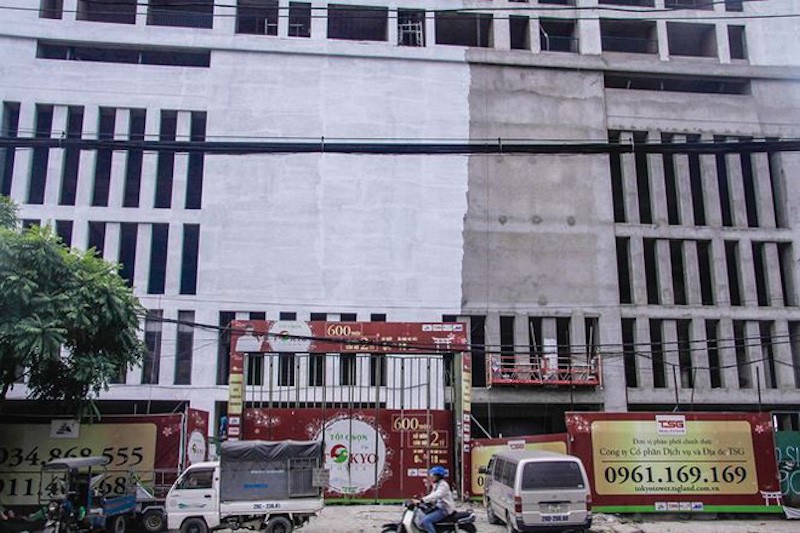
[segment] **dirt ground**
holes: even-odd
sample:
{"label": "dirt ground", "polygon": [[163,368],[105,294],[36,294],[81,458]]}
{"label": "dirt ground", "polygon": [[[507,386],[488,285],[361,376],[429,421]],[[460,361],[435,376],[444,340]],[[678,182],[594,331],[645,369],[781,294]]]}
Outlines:
{"label": "dirt ground", "polygon": [[[741,520],[712,520],[707,517],[690,520],[671,519],[654,521],[646,520],[640,522],[627,517],[600,514],[595,516],[592,531],[598,533],[708,533],[716,532],[735,533],[753,533],[757,532],[778,533],[800,532],[800,520],[789,521],[778,517]],[[303,533],[355,533],[380,531],[382,523],[399,521],[403,510],[402,505],[356,505],[350,506],[328,505],[320,515],[299,531]],[[473,506],[477,518],[476,525],[478,532],[497,533],[505,531],[505,526],[488,525],[483,507],[478,503]],[[469,507],[462,504],[459,509]]]}

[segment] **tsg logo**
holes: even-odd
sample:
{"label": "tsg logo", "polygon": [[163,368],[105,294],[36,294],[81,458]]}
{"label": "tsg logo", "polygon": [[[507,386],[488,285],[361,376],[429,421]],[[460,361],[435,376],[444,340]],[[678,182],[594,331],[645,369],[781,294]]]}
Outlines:
{"label": "tsg logo", "polygon": [[657,431],[659,435],[686,435],[686,421],[684,415],[656,415],[656,421]]}
{"label": "tsg logo", "polygon": [[348,451],[346,447],[342,444],[338,444],[332,447],[330,454],[331,457],[335,463],[345,463],[348,459]]}

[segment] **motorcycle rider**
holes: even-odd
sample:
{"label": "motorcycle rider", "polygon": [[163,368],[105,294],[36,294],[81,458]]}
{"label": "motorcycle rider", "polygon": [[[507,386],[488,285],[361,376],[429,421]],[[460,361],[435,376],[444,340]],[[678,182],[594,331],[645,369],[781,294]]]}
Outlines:
{"label": "motorcycle rider", "polygon": [[432,512],[426,514],[420,522],[419,526],[428,533],[436,533],[435,523],[447,517],[455,511],[455,505],[450,486],[444,478],[447,476],[447,470],[442,466],[438,465],[430,468],[428,478],[432,489],[430,493],[422,497],[421,500],[414,500],[416,504],[420,502],[434,504],[435,508]]}

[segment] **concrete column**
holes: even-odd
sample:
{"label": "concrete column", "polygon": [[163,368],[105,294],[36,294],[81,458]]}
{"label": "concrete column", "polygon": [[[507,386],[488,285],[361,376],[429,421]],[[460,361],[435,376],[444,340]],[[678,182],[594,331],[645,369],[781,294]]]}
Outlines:
{"label": "concrete column", "polygon": [[755,185],[759,227],[766,228],[776,228],[776,216],[774,207],[772,187],[769,164],[769,156],[765,153],[759,152],[751,154],[753,176]]}
{"label": "concrete column", "polygon": [[739,249],[739,267],[742,289],[742,298],[744,306],[753,307],[758,306],[758,299],[755,279],[754,260],[752,246],[752,242],[748,239],[743,239],[739,241],[738,251]]}
{"label": "concrete column", "polygon": [[149,277],[152,236],[152,224],[137,224],[136,254],[134,264],[134,286],[138,287],[142,293],[147,290],[147,285]]}
{"label": "concrete column", "polygon": [[[172,209],[183,209],[185,206],[189,153],[175,153],[172,195],[171,203]],[[177,114],[176,140],[181,141],[185,141],[190,139],[191,113],[182,111]]]}
{"label": "concrete column", "polygon": [[724,241],[714,238],[711,242],[711,251],[712,278],[715,303],[720,306],[730,307],[730,294],[728,280]]}
{"label": "concrete column", "polygon": [[622,412],[627,411],[627,390],[625,384],[624,362],[622,357],[616,355],[622,353],[621,329],[621,321],[618,313],[604,313],[599,320],[599,328],[603,333],[603,343],[607,345],[613,345],[617,348],[603,350],[603,356],[612,352],[612,357],[602,357],[602,368],[604,407],[607,412]]}
{"label": "concrete column", "polygon": [[[158,154],[155,152],[149,152],[145,151],[143,155],[141,177],[140,208],[147,209],[153,208],[154,204]],[[145,120],[145,140],[155,140],[159,138],[161,115],[159,108],[147,108]]]}
{"label": "concrete column", "polygon": [[[162,325],[161,353],[159,365],[159,370],[158,383],[162,385],[170,385],[174,383],[175,369],[175,357],[177,345],[177,324],[164,322]],[[168,318],[173,319],[177,318],[177,311],[169,309],[164,309],[164,318]]]}
{"label": "concrete column", "polygon": [[498,12],[493,16],[492,23],[492,28],[493,42],[490,42],[490,46],[498,50],[510,50],[510,20],[507,13]]}
{"label": "concrete column", "polygon": [[727,27],[726,21],[718,21],[715,25],[715,32],[717,48],[717,54],[721,63],[726,64],[731,63],[731,58]]}
{"label": "concrete column", "polygon": [[529,350],[525,350],[525,346],[529,346],[528,317],[526,314],[517,313],[514,317],[514,333],[515,355],[515,369],[518,379],[530,379],[530,359]]}
{"label": "concrete column", "polygon": [[[662,325],[662,337],[665,365],[665,379],[668,389],[674,390],[676,385],[680,395],[681,385],[679,359],[677,338],[677,325],[675,320],[663,320]],[[683,402],[683,397],[679,399]]]}
{"label": "concrete column", "polygon": [[[124,194],[127,153],[126,151],[121,150],[112,152],[112,162],[110,174],[109,195],[109,207],[114,208],[122,207],[122,199]],[[114,137],[115,140],[127,140],[129,137],[130,109],[117,109],[116,115]]]}
{"label": "concrete column", "polygon": [[733,339],[734,337],[732,320],[729,318],[721,318],[719,322],[718,337],[720,339],[718,351],[721,369],[721,384],[723,388],[732,390],[738,388],[738,372],[736,366],[736,357]]}
{"label": "concrete column", "polygon": [[[654,388],[653,369],[652,359],[643,357],[636,355],[636,368],[637,372],[638,388],[650,390]],[[645,318],[640,318],[636,320],[635,331],[635,342],[638,346],[635,348],[637,352],[650,352],[649,348],[650,340],[649,320]]]}
{"label": "concrete column", "polygon": [[311,40],[319,41],[323,41],[327,39],[327,11],[325,3],[312,2],[311,23]]}
{"label": "concrete column", "polygon": [[425,18],[425,43],[426,47],[430,47],[436,44],[436,36],[435,32],[436,28],[435,15],[435,11],[426,11]]}
{"label": "concrete column", "polygon": [[[29,186],[33,155],[33,150],[21,150],[17,149],[15,155],[14,165],[12,177],[11,196],[18,204],[24,203],[27,199],[27,194]],[[20,102],[18,131],[20,137],[27,136],[35,130],[35,105],[24,102]]]}
{"label": "concrete column", "polygon": [[739,154],[729,154],[725,156],[727,166],[727,170],[731,202],[732,215],[734,226],[747,227],[747,214],[743,181],[741,162]]}
{"label": "concrete column", "polygon": [[388,13],[387,28],[387,40],[389,45],[393,47],[398,46],[398,14],[396,9],[390,8]]}
{"label": "concrete column", "polygon": [[119,262],[120,230],[120,223],[106,223],[103,256],[106,261],[117,263]]}
{"label": "concrete column", "polygon": [[674,297],[671,259],[669,245],[669,240],[660,239],[656,241],[656,249],[658,280],[661,300],[661,305],[674,305]]}
{"label": "concrete column", "polygon": [[[696,317],[691,322],[690,330],[691,350],[691,357],[694,376],[694,388],[701,390],[711,390],[710,370],[704,367],[710,367],[707,348],[707,337],[705,329],[705,321]],[[702,356],[703,352],[706,356]]]}
{"label": "concrete column", "polygon": [[687,305],[702,305],[702,298],[697,245],[697,241],[689,240],[683,241],[684,269],[684,276],[686,289]]}
{"label": "concrete column", "polygon": [[[766,376],[764,370],[763,362],[755,363],[763,357],[759,340],[760,336],[759,323],[755,321],[747,321],[744,328],[745,334],[744,344],[748,362],[750,363],[744,371],[749,373],[753,385],[753,389],[757,389],[760,386],[756,380],[760,378],[760,385],[762,392],[766,387]],[[755,371],[758,367],[758,372]]]}
{"label": "concrete column", "polygon": [[645,274],[643,240],[639,236],[634,236],[629,239],[630,246],[629,251],[629,270],[631,277],[631,282],[633,297],[633,303],[640,305],[647,305],[647,282]]}
{"label": "concrete column", "polygon": [[[716,159],[715,155],[704,154],[699,156],[700,160],[700,167],[703,184],[703,192],[705,203],[707,225],[711,227],[722,227],[722,218],[720,205],[720,194],[718,185],[718,181]],[[703,135],[702,142],[708,142],[713,141],[713,136],[707,136]]]}
{"label": "concrete column", "polygon": [[178,295],[180,290],[181,264],[182,260],[183,224],[170,224],[169,228],[168,243],[168,252],[166,269],[165,288],[165,294],[170,295]]}
{"label": "concrete column", "polygon": [[795,390],[796,386],[794,377],[793,362],[790,338],[790,332],[788,323],[784,320],[778,320],[773,323],[773,337],[775,340],[773,344],[773,351],[775,364],[777,384],[779,389],[788,390]]}
{"label": "concrete column", "polygon": [[234,35],[236,28],[236,14],[237,10],[236,6],[236,2],[215,2],[214,11],[213,28],[213,32],[218,35]]}
{"label": "concrete column", "polygon": [[[668,225],[668,219],[666,201],[666,189],[665,184],[663,158],[662,154],[648,154],[647,157],[652,200],[652,212],[654,225]],[[661,134],[657,131],[650,131],[648,134],[648,142],[653,143],[661,143]]]}
{"label": "concrete column", "polygon": [[[500,367],[500,314],[496,312],[487,313],[485,321],[485,334],[486,356],[487,374],[492,375],[491,369]],[[487,379],[487,385],[489,384]]]}
{"label": "concrete column", "polygon": [[[97,150],[82,150],[80,154],[79,169],[76,190],[76,207],[83,206],[90,206],[92,193],[94,185],[94,176],[97,154]],[[83,131],[90,132],[95,135],[98,130],[99,114],[99,108],[95,106],[88,106],[84,108],[84,118]],[[85,132],[83,137],[87,137]]]}
{"label": "concrete column", "polygon": [[[678,196],[679,218],[681,224],[685,226],[690,226],[694,225],[694,217],[689,165],[688,155],[684,154],[673,154],[673,162],[674,174]],[[685,144],[687,140],[685,135],[676,135],[673,139],[673,144]]]}
{"label": "concrete column", "polygon": [[586,365],[586,337],[585,316],[583,312],[579,310],[573,311],[570,322],[570,334],[571,346],[570,350],[571,356],[571,363],[574,365]]}
{"label": "concrete column", "polygon": [[62,20],[67,21],[72,21],[77,20],[77,14],[78,0],[63,0],[63,13]]}
{"label": "concrete column", "polygon": [[[636,176],[635,156],[631,153],[620,154],[623,188],[625,199],[626,221],[630,223],[639,223],[638,190]],[[629,145],[633,145],[633,134],[630,132],[622,132],[620,135],[620,144]]]}
{"label": "concrete column", "polygon": [[287,38],[289,34],[289,26],[288,22],[289,10],[289,0],[279,0],[278,4],[279,6],[278,33],[278,38]]}
{"label": "concrete column", "polygon": [[662,61],[669,61],[668,37],[666,20],[656,20],[656,30],[658,42],[658,49],[659,59]]}
{"label": "concrete column", "polygon": [[[63,169],[64,153],[65,149],[50,149],[49,151],[44,200],[44,205],[58,205],[58,201],[60,196],[61,180]],[[51,137],[57,138],[66,137],[68,111],[68,107],[59,105],[53,107],[53,120],[51,130]]]}
{"label": "concrete column", "polygon": [[140,0],[137,2],[136,19],[136,25],[147,25],[147,15],[149,7],[149,0]]}
{"label": "concrete column", "polygon": [[540,25],[538,17],[531,17],[529,20],[529,31],[530,49],[532,53],[541,53]]}
{"label": "concrete column", "polygon": [[600,26],[599,19],[582,19],[577,21],[577,26],[579,53],[583,55],[600,55],[602,52],[602,45],[600,35]]}

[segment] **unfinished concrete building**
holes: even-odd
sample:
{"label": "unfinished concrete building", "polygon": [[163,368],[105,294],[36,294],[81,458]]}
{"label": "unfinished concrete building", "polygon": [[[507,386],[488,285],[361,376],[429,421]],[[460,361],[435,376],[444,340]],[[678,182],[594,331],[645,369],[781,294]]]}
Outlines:
{"label": "unfinished concrete building", "polygon": [[[67,243],[116,260],[150,312],[143,326],[150,354],[143,367],[129,372],[102,399],[109,411],[172,410],[183,403],[221,414],[227,397],[227,337],[211,329],[194,328],[184,323],[227,324],[231,319],[444,321],[467,320],[472,342],[474,436],[532,434],[562,430],[565,410],[784,409],[800,402],[800,310],[797,297],[799,155],[780,151],[629,153],[561,155],[212,155],[195,152],[58,148],[30,150],[9,146],[0,150],[0,191],[18,201],[25,224],[51,224]],[[261,0],[0,0],[1,137],[50,137],[131,140],[330,140],[604,142],[626,145],[793,139],[800,136],[800,59],[796,18],[798,2],[631,0],[311,1]],[[24,408],[24,385],[11,393]]]}

